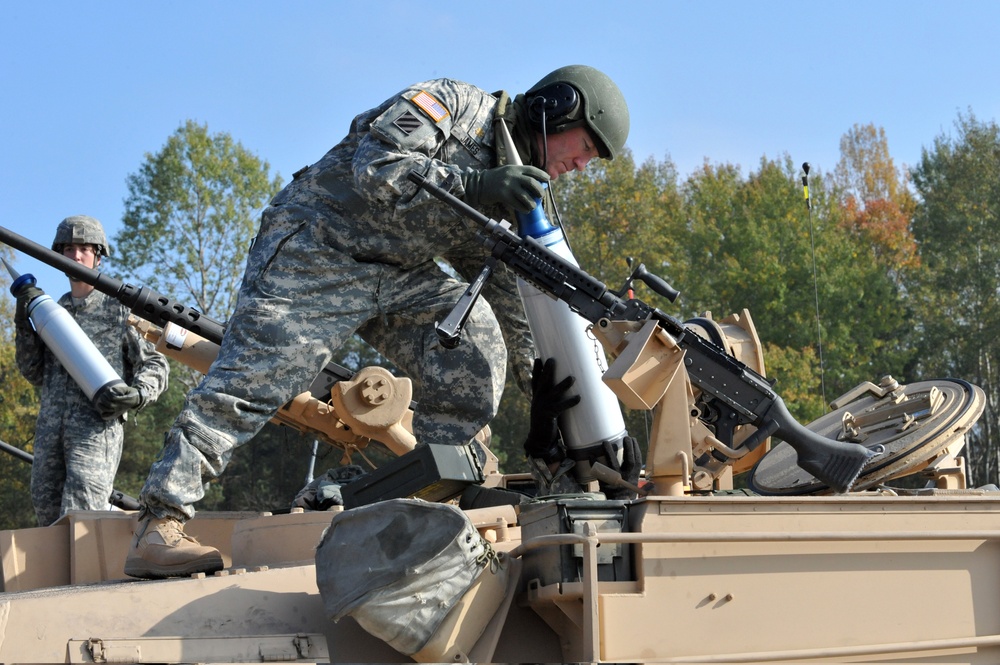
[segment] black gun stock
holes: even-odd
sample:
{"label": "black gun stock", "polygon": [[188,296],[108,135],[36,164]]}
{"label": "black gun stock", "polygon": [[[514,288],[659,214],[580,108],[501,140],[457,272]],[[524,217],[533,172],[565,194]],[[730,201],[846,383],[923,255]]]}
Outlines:
{"label": "black gun stock", "polygon": [[606,285],[551,251],[533,238],[520,236],[510,230],[510,223],[491,219],[416,172],[410,172],[409,180],[478,224],[485,244],[492,256],[506,264],[515,274],[536,287],[564,302],[575,312],[596,325],[607,325],[612,321],[638,321],[655,320],[685,351],[685,363],[691,382],[710,400],[716,400],[736,413],[739,424],[752,424],[758,430],[742,444],[751,450],[773,434],[796,450],[798,465],[835,491],[841,493],[849,491],[868,460],[879,453],[858,444],[839,442],[819,435],[804,427],[791,416],[782,400],[767,380],[711,342],[684,327],[677,319],[635,298],[624,299],[608,289]]}

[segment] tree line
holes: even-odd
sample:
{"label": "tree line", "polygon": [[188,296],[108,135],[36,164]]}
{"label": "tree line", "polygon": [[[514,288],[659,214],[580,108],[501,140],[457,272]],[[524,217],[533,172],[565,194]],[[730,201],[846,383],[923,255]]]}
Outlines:
{"label": "tree line", "polygon": [[[985,389],[986,412],[969,435],[966,451],[973,486],[999,482],[1000,442],[996,437],[1000,390],[997,292],[1000,286],[1000,127],[969,112],[959,114],[950,133],[943,133],[922,150],[920,162],[904,170],[893,162],[883,128],[855,124],[841,139],[840,161],[828,172],[816,165],[807,173],[788,156],[762,160],[745,174],[740,165],[708,162],[682,178],[668,157],[637,162],[629,151],[612,162],[601,161],[553,183],[560,217],[580,266],[616,290],[630,273],[629,263],[641,262],[683,293],[674,304],[637,285],[637,296],[682,320],[709,313],[716,319],[748,309],[764,347],[766,371],[798,420],[808,422],[826,413],[828,403],[855,385],[890,375],[904,383],[943,377],[962,378]],[[283,184],[270,166],[231,137],[188,120],[126,180],[125,212],[104,270],[127,282],[149,286],[222,321],[230,315],[260,211]],[[236,451],[228,471],[211,485],[200,510],[285,510],[313,470],[316,475],[343,462],[341,452],[321,443],[314,459],[312,437],[284,427],[268,426],[252,443]],[[171,389],[129,422],[116,488],[137,497],[150,464],[198,374],[172,361]],[[20,377],[14,364],[12,300],[0,298],[0,377],[0,439],[30,453],[38,393]],[[493,430],[493,448],[506,472],[527,470],[520,444],[526,434],[528,403],[510,377]],[[33,526],[27,463],[0,454],[0,529]],[[344,349],[340,363],[352,369],[386,362],[357,340]],[[646,450],[649,413],[626,412],[629,431]]]}

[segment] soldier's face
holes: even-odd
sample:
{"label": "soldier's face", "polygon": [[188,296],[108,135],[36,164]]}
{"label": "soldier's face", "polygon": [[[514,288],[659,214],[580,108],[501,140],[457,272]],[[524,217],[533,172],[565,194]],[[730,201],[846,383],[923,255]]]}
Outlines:
{"label": "soldier's face", "polygon": [[[543,168],[549,174],[550,178],[555,179],[563,173],[576,170],[581,172],[586,166],[590,160],[599,156],[596,146],[588,130],[581,126],[566,131],[547,135],[547,161]],[[539,144],[539,154],[545,154],[544,148],[541,144],[542,139],[540,134],[536,134]]]}
{"label": "soldier's face", "polygon": [[95,268],[99,258],[94,246],[87,244],[68,244],[63,246],[62,253],[64,256],[91,269]]}

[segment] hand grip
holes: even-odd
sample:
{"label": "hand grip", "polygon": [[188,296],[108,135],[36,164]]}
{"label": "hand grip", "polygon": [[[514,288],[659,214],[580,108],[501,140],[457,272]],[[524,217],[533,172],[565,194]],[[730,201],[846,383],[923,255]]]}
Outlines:
{"label": "hand grip", "polygon": [[633,272],[630,278],[630,282],[636,279],[640,280],[652,289],[656,293],[666,298],[672,303],[679,297],[680,293],[664,280],[658,276],[650,272],[645,268],[644,264],[640,263]]}

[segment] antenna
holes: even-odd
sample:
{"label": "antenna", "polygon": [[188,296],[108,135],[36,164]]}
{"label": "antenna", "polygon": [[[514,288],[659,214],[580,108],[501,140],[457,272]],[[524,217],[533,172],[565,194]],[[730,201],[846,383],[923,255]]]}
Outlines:
{"label": "antenna", "polygon": [[817,344],[820,367],[821,393],[824,405],[828,405],[825,389],[825,369],[824,365],[821,320],[818,291],[818,282],[815,245],[811,212],[812,208],[808,185],[808,177],[811,165],[807,162],[802,163],[803,175],[801,179],[808,215],[811,249],[812,269],[814,285],[814,304],[817,329]]}

